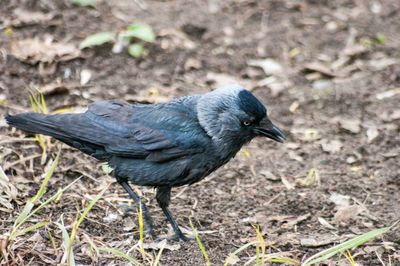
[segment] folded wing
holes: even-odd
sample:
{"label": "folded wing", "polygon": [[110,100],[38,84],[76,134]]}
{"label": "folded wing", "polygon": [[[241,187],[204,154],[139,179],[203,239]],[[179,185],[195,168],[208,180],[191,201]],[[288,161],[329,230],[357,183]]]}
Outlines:
{"label": "folded wing", "polygon": [[154,105],[130,105],[125,103],[111,102],[100,102],[91,104],[86,112],[81,114],[66,114],[46,115],[35,113],[20,114],[6,117],[9,124],[18,128],[31,132],[49,135],[100,160],[106,160],[113,156],[136,158],[156,162],[163,162],[203,151],[210,141],[198,122],[194,107],[184,106],[177,103],[175,107],[173,103]]}

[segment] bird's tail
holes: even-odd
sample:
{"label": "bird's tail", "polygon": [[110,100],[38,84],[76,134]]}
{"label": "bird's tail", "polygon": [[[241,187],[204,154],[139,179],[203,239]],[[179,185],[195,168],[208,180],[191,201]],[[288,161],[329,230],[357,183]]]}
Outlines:
{"label": "bird's tail", "polygon": [[38,113],[21,113],[23,114],[11,115],[6,115],[5,119],[9,125],[25,131],[34,133],[47,135],[52,136],[56,138],[64,138],[68,137],[68,134],[62,130],[62,124],[60,124],[61,120],[56,117],[60,115],[49,115]]}

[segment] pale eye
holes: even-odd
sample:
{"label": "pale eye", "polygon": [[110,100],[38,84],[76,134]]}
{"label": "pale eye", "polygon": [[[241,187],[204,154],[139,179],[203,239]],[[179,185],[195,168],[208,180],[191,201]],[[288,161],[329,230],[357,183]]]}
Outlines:
{"label": "pale eye", "polygon": [[243,124],[244,126],[248,126],[252,124],[251,123],[250,121],[244,121]]}

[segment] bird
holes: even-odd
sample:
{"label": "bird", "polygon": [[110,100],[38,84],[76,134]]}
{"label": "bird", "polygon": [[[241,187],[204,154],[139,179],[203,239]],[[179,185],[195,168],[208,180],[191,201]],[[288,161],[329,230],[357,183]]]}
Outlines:
{"label": "bird", "polygon": [[283,142],[286,138],[282,131],[272,123],[267,114],[267,109],[250,91],[237,84],[231,84],[216,89],[204,94],[185,96],[163,103],[151,104],[131,104],[117,101],[109,102],[95,102],[90,104],[84,113],[62,113],[58,114],[24,113],[13,115],[6,114],[6,121],[11,126],[31,133],[48,135],[101,161],[105,161],[113,170],[113,175],[134,201],[137,209],[141,208],[146,231],[151,237],[156,238],[153,228],[153,223],[147,208],[130,185],[155,187],[156,191],[156,200],[174,230],[174,235],[167,240],[186,241],[190,239],[183,234],[168,207],[170,202],[171,188],[194,184],[225,164],[236,155],[242,146],[256,137],[266,137],[278,142]]}

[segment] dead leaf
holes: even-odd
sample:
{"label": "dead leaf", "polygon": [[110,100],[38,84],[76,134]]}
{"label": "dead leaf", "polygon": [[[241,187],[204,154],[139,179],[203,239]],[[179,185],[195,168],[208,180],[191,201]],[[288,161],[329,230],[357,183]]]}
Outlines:
{"label": "dead leaf", "polygon": [[327,220],[321,217],[317,217],[319,222],[320,222],[320,224],[329,229],[334,230],[335,230],[335,227],[330,224]]}
{"label": "dead leaf", "polygon": [[297,101],[295,101],[290,105],[289,110],[290,112],[294,114],[298,108],[299,106],[299,102]]}
{"label": "dead leaf", "polygon": [[80,50],[73,44],[65,43],[60,43],[52,42],[51,38],[44,41],[42,41],[37,38],[27,39],[16,41],[11,44],[11,52],[14,56],[20,60],[31,64],[35,64],[39,62],[51,63],[56,60],[63,61],[67,61],[71,60],[80,56],[81,54]]}
{"label": "dead leaf", "polygon": [[87,69],[82,69],[80,73],[80,84],[83,85],[87,84],[89,81],[92,75],[91,71]]}
{"label": "dead leaf", "polygon": [[332,235],[319,235],[315,237],[304,238],[300,239],[300,242],[301,246],[310,247],[318,247],[328,245],[338,240],[338,237],[336,237]]}
{"label": "dead leaf", "polygon": [[234,255],[235,256],[232,256],[228,263],[228,265],[237,265],[238,262],[240,262],[240,258],[238,256]]}
{"label": "dead leaf", "polygon": [[291,219],[286,219],[286,223],[283,224],[279,227],[283,229],[289,229],[287,230],[293,229],[294,226],[303,221],[309,219],[307,218],[311,217],[311,213],[307,213],[307,214],[297,217],[289,218]]}
{"label": "dead leaf", "polygon": [[193,69],[197,69],[201,68],[202,64],[200,60],[195,58],[190,58],[185,62],[184,67],[185,71],[188,71]]}
{"label": "dead leaf", "polygon": [[130,231],[136,228],[137,228],[137,226],[133,219],[130,217],[126,218],[128,219],[123,219],[123,224],[124,222],[123,229],[125,231]]}
{"label": "dead leaf", "polygon": [[168,243],[166,239],[165,239],[161,241],[156,241],[149,243],[143,243],[143,247],[146,249],[152,249],[159,250],[161,249],[175,251],[180,249],[181,247],[182,246],[178,243],[176,244],[172,244]]}
{"label": "dead leaf", "polygon": [[393,111],[389,117],[390,119],[390,121],[397,120],[399,120],[400,118],[400,109],[397,109]]}
{"label": "dead leaf", "polygon": [[278,75],[282,74],[284,69],[283,68],[278,62],[272,59],[268,58],[267,59],[257,60],[250,60],[248,63],[249,66],[259,67],[262,68],[266,75]]}
{"label": "dead leaf", "polygon": [[342,52],[345,56],[353,56],[362,54],[368,51],[367,47],[365,45],[359,44],[353,44],[355,45],[351,45],[345,48]]}
{"label": "dead leaf", "polygon": [[49,21],[55,17],[56,16],[52,13],[46,13],[35,11],[26,10],[21,8],[16,8],[13,12],[14,19],[4,22],[8,26],[14,26],[30,25],[43,23]]}
{"label": "dead leaf", "polygon": [[345,207],[350,205],[350,196],[338,194],[339,193],[332,193],[332,194],[329,199],[338,207]]}
{"label": "dead leaf", "polygon": [[368,142],[368,143],[372,143],[379,135],[379,133],[378,129],[374,126],[369,128],[368,127],[367,133],[366,131]]}
{"label": "dead leaf", "polygon": [[334,77],[345,77],[348,73],[341,72],[332,70],[331,68],[319,62],[312,62],[304,65],[304,68],[307,70],[318,72],[323,74],[327,76]]}
{"label": "dead leaf", "polygon": [[303,157],[299,155],[299,154],[292,150],[290,150],[288,154],[290,159],[291,159],[295,160],[299,162],[303,162],[304,161]]}
{"label": "dead leaf", "polygon": [[227,74],[222,73],[208,72],[206,76],[207,81],[210,82],[210,81],[215,83],[215,87],[221,87],[230,84],[235,84],[240,83],[235,77]]}
{"label": "dead leaf", "polygon": [[118,216],[118,214],[114,213],[109,213],[107,216],[103,217],[103,221],[106,223],[110,223],[116,220],[117,220]]}
{"label": "dead leaf", "polygon": [[389,90],[381,93],[376,94],[376,98],[379,100],[384,100],[382,99],[390,98],[398,94],[400,94],[400,88],[396,88],[396,89]]}
{"label": "dead leaf", "polygon": [[280,177],[276,175],[275,175],[270,171],[265,169],[258,172],[267,179],[269,180],[276,181],[280,180]]}
{"label": "dead leaf", "polygon": [[335,223],[348,220],[354,218],[360,213],[362,209],[360,206],[356,205],[349,205],[351,206],[346,206],[338,208],[338,209],[334,216],[333,221]]}
{"label": "dead leaf", "polygon": [[321,144],[323,151],[330,153],[336,153],[340,151],[343,146],[343,143],[339,140],[329,140],[323,139],[322,141],[321,139]]}
{"label": "dead leaf", "polygon": [[270,88],[272,97],[276,97],[283,91],[288,88],[292,86],[291,82],[289,80],[285,80],[281,77],[278,78],[274,76],[271,76],[261,80],[257,83],[257,86],[261,87],[266,86]]}
{"label": "dead leaf", "polygon": [[340,117],[335,117],[333,120],[333,122],[337,123],[342,128],[351,132],[352,133],[356,134],[360,132],[361,130],[361,122],[359,119],[355,118],[352,119]]}
{"label": "dead leaf", "polygon": [[381,58],[383,59],[379,59],[371,60],[368,62],[368,64],[373,70],[378,71],[382,70],[392,65],[400,63],[398,59],[388,58]]}
{"label": "dead leaf", "polygon": [[282,182],[288,190],[292,190],[296,187],[295,186],[294,184],[289,182],[286,178],[287,177],[282,176],[281,179]]}

